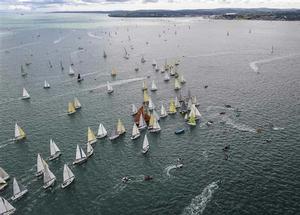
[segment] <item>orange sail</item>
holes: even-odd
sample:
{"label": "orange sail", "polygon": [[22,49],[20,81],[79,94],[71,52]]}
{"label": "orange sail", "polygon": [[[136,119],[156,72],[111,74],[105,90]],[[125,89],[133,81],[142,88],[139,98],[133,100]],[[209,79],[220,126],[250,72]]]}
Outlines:
{"label": "orange sail", "polygon": [[138,126],[140,117],[141,113],[142,114],[146,123],[148,123],[150,119],[150,117],[146,112],[145,114],[144,108],[142,105],[138,110],[137,114],[135,116],[134,121]]}

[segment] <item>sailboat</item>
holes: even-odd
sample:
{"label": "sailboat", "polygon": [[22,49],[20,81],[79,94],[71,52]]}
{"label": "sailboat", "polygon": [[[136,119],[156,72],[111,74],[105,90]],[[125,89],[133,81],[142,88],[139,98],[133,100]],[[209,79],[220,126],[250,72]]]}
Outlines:
{"label": "sailboat", "polygon": [[157,64],[154,68],[155,72],[159,72],[160,70]]}
{"label": "sailboat", "polygon": [[141,63],[145,63],[146,61],[144,57],[145,56],[142,56],[141,61]]}
{"label": "sailboat", "polygon": [[181,84],[185,84],[186,82],[186,81],[183,76],[184,75],[180,75],[179,78]]}
{"label": "sailboat", "polygon": [[74,76],[75,75],[75,71],[73,69],[71,65],[70,64],[69,70],[69,74],[70,76]]}
{"label": "sailboat", "polygon": [[147,153],[150,147],[149,144],[148,140],[147,135],[145,135],[142,148],[142,153],[145,154]]}
{"label": "sailboat", "polygon": [[148,126],[148,130],[151,130],[154,124],[154,120],[155,118],[153,114],[152,115],[151,113],[150,118]]}
{"label": "sailboat", "polygon": [[30,99],[30,96],[28,92],[24,87],[23,89],[22,98],[23,100],[28,99]]}
{"label": "sailboat", "polygon": [[142,90],[145,91],[147,90],[147,85],[146,81],[143,81],[142,86]]}
{"label": "sailboat", "polygon": [[155,60],[153,59],[152,65],[154,68],[157,64]]}
{"label": "sailboat", "polygon": [[4,179],[4,180],[8,180],[10,177],[8,173],[1,167],[0,168],[0,177]]}
{"label": "sailboat", "polygon": [[167,117],[168,114],[164,106],[163,105],[161,106],[160,117],[163,118]]}
{"label": "sailboat", "polygon": [[102,126],[104,125],[100,123],[98,129],[97,136],[95,137],[99,139],[103,138],[107,136],[107,132],[104,126]]}
{"label": "sailboat", "polygon": [[139,123],[139,127],[138,125],[139,130],[141,130],[147,127],[147,125],[143,116],[143,114],[140,114]]}
{"label": "sailboat", "polygon": [[154,115],[153,120],[152,128],[148,131],[152,133],[158,132],[162,129],[161,128],[158,122],[158,121]]}
{"label": "sailboat", "polygon": [[1,177],[0,178],[0,192],[2,190],[8,185],[6,181]]}
{"label": "sailboat", "polygon": [[44,89],[46,89],[50,88],[50,85],[45,79],[44,84]]}
{"label": "sailboat", "polygon": [[154,80],[153,79],[151,87],[151,91],[157,91],[157,87]]}
{"label": "sailboat", "polygon": [[180,108],[181,106],[179,102],[178,97],[176,95],[174,102],[175,102],[175,106],[176,108]]}
{"label": "sailboat", "polygon": [[185,101],[184,100],[181,104],[180,111],[181,114],[184,114],[188,112],[187,106]]}
{"label": "sailboat", "polygon": [[124,134],[126,131],[124,126],[121,120],[122,119],[118,119],[117,129],[117,133],[120,135]]}
{"label": "sailboat", "polygon": [[174,89],[174,90],[178,90],[181,89],[181,86],[179,81],[176,77],[175,81],[174,86],[175,84]]}
{"label": "sailboat", "polygon": [[187,124],[191,126],[196,126],[196,119],[195,114],[193,109],[192,109],[189,115]]}
{"label": "sailboat", "polygon": [[196,105],[194,106],[199,106],[200,105],[197,101],[197,97],[196,96],[192,96],[192,104]]}
{"label": "sailboat", "polygon": [[81,108],[81,104],[76,96],[74,99],[74,106],[75,110],[80,109]]}
{"label": "sailboat", "polygon": [[157,120],[158,121],[160,121],[160,117],[158,113],[154,110],[152,112],[154,116]]}
{"label": "sailboat", "polygon": [[75,107],[74,102],[69,102],[68,105],[68,115],[71,115],[75,113],[76,111]]}
{"label": "sailboat", "polygon": [[166,72],[164,77],[164,81],[167,82],[170,80],[170,77],[168,73]]}
{"label": "sailboat", "polygon": [[55,142],[51,139],[50,140],[50,154],[49,161],[53,160],[57,158],[61,155],[61,151],[60,150],[57,146]]}
{"label": "sailboat", "polygon": [[163,67],[161,67],[160,70],[161,73],[164,73],[165,72],[165,68]]}
{"label": "sailboat", "polygon": [[43,188],[46,189],[54,185],[55,181],[56,181],[56,177],[55,176],[50,170],[47,164],[46,165],[44,164],[43,180],[44,182]]}
{"label": "sailboat", "polygon": [[132,115],[131,113],[132,116],[136,115],[137,111],[138,112],[137,108],[133,103],[132,106]]}
{"label": "sailboat", "polygon": [[21,74],[23,77],[27,76],[27,74],[24,69],[23,65],[21,65]]}
{"label": "sailboat", "polygon": [[111,72],[111,76],[114,77],[117,75],[117,72],[115,68],[113,68]]}
{"label": "sailboat", "polygon": [[151,97],[149,97],[148,109],[150,110],[154,110],[155,108],[155,106],[153,102],[152,101]]}
{"label": "sailboat", "polygon": [[73,173],[70,169],[67,164],[64,164],[63,175],[63,183],[61,184],[61,188],[64,188],[68,186],[74,181],[75,177]]}
{"label": "sailboat", "polygon": [[123,58],[124,56],[124,59],[128,60],[129,59],[129,55],[125,47],[124,50],[125,52]]}
{"label": "sailboat", "polygon": [[44,161],[44,160],[38,152],[37,159],[37,171],[35,175],[37,176],[37,177],[42,175],[44,171],[44,166],[48,164]]}
{"label": "sailboat", "polygon": [[114,91],[112,86],[110,84],[108,80],[107,83],[107,93],[110,94],[114,92],[112,91]]}
{"label": "sailboat", "polygon": [[109,140],[111,140],[111,141],[116,139],[120,136],[116,129],[113,129],[113,130],[110,137],[109,136]]}
{"label": "sailboat", "polygon": [[89,142],[87,144],[87,158],[93,155],[94,151],[93,148]]}
{"label": "sailboat", "polygon": [[26,135],[23,129],[16,123],[15,124],[15,136],[14,140],[21,140],[26,138]]}
{"label": "sailboat", "polygon": [[149,101],[149,96],[146,90],[145,89],[143,97],[143,101],[144,103],[148,103]]}
{"label": "sailboat", "polygon": [[12,195],[11,200],[14,200],[12,201],[19,199],[27,193],[28,191],[25,187],[17,182],[16,178],[14,178],[13,181],[13,197]]}
{"label": "sailboat", "polygon": [[176,73],[174,69],[173,68],[172,66],[170,69],[170,76],[175,76]]}
{"label": "sailboat", "polygon": [[81,164],[87,161],[87,157],[82,148],[78,147],[80,146],[78,145],[77,144],[76,153],[75,161],[73,161],[73,165],[77,164]]}
{"label": "sailboat", "polygon": [[96,137],[94,133],[91,129],[92,128],[88,127],[87,142],[88,143],[92,145],[93,144],[97,142],[97,141]]}
{"label": "sailboat", "polygon": [[0,198],[0,214],[3,215],[9,215],[13,214],[16,210],[5,198],[1,197]]}
{"label": "sailboat", "polygon": [[199,120],[202,116],[198,109],[197,108],[194,104],[192,104],[191,109],[191,111],[193,111],[195,115],[196,120]]}
{"label": "sailboat", "polygon": [[170,103],[169,110],[168,114],[176,114],[177,110],[176,111],[175,103],[173,99],[171,99]]}
{"label": "sailboat", "polygon": [[138,139],[136,138],[140,137],[140,132],[136,124],[134,122],[133,126],[131,140]]}
{"label": "sailboat", "polygon": [[103,51],[103,58],[107,58],[107,55],[105,51]]}

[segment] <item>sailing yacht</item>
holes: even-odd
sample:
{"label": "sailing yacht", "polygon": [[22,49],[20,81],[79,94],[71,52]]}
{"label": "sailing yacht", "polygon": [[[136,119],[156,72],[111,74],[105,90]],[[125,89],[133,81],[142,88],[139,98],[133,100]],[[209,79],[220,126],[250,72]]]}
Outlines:
{"label": "sailing yacht", "polygon": [[109,140],[111,140],[111,141],[116,139],[120,136],[116,129],[115,128],[112,132],[110,138],[109,136]]}
{"label": "sailing yacht", "polygon": [[46,89],[50,88],[50,85],[45,79],[44,84],[44,89]]}
{"label": "sailing yacht", "polygon": [[155,60],[153,59],[152,65],[154,68],[157,64]]}
{"label": "sailing yacht", "polygon": [[110,94],[114,92],[112,91],[114,91],[112,86],[110,84],[108,80],[107,83],[107,93]]}
{"label": "sailing yacht", "polygon": [[0,176],[0,192],[2,190],[8,185],[6,181]]}
{"label": "sailing yacht", "polygon": [[8,173],[1,167],[0,168],[0,177],[4,179],[4,180],[8,180],[10,177]]}
{"label": "sailing yacht", "polygon": [[180,108],[181,106],[179,102],[178,97],[176,95],[174,102],[175,102],[175,106],[176,108]]}
{"label": "sailing yacht", "polygon": [[94,152],[93,148],[90,143],[87,143],[87,158],[88,158],[93,155]]}
{"label": "sailing yacht", "polygon": [[18,140],[25,139],[26,137],[26,135],[23,129],[16,123],[15,124],[15,130],[14,134],[15,132],[15,138],[13,139]]}
{"label": "sailing yacht", "polygon": [[38,152],[37,159],[37,171],[35,175],[37,176],[37,177],[42,175],[44,171],[44,165],[48,165],[47,164]]}
{"label": "sailing yacht", "polygon": [[170,76],[169,76],[168,72],[166,72],[164,77],[164,81],[167,82],[170,80]]}
{"label": "sailing yacht", "polygon": [[103,58],[107,58],[107,55],[105,51],[103,51]]}
{"label": "sailing yacht", "polygon": [[155,72],[159,72],[160,70],[157,64],[154,68]]}
{"label": "sailing yacht", "polygon": [[22,98],[23,100],[30,99],[30,96],[28,92],[24,87],[23,89]]}
{"label": "sailing yacht", "polygon": [[150,110],[154,110],[155,108],[155,106],[153,102],[152,101],[151,97],[149,97],[149,101],[148,108]]}
{"label": "sailing yacht", "polygon": [[136,124],[134,122],[133,126],[131,140],[138,139],[136,138],[140,137],[140,132]]}
{"label": "sailing yacht", "polygon": [[75,71],[73,69],[71,65],[70,64],[69,70],[69,74],[70,76],[74,76],[75,75]]}
{"label": "sailing yacht", "polygon": [[61,188],[66,188],[68,186],[74,181],[75,177],[73,173],[70,169],[67,164],[64,164],[63,175],[63,183],[61,184]]}
{"label": "sailing yacht", "polygon": [[71,115],[75,113],[76,111],[75,107],[74,102],[69,102],[68,105],[68,115]]}
{"label": "sailing yacht", "polygon": [[117,133],[120,135],[124,134],[125,132],[126,134],[126,130],[121,120],[122,119],[118,119],[117,129]]}
{"label": "sailing yacht", "polygon": [[147,135],[145,135],[142,148],[142,153],[145,154],[147,153],[150,147],[149,144],[148,140]]}
{"label": "sailing yacht", "polygon": [[191,110],[192,112],[193,110],[195,117],[195,119],[198,120],[203,116],[201,114],[195,105],[193,104],[192,103]]}
{"label": "sailing yacht", "polygon": [[149,132],[154,133],[158,132],[162,129],[161,128],[159,124],[158,121],[154,115],[153,116],[153,123],[151,129],[150,128]]}
{"label": "sailing yacht", "polygon": [[158,113],[154,110],[152,112],[155,117],[157,120],[158,121],[160,121],[160,117]]}
{"label": "sailing yacht", "polygon": [[21,74],[23,77],[27,76],[27,74],[24,69],[23,65],[21,65]]}
{"label": "sailing yacht", "polygon": [[43,188],[45,189],[49,188],[54,185],[55,181],[56,181],[56,177],[55,176],[50,170],[47,164],[44,164],[43,180],[44,182]]}
{"label": "sailing yacht", "polygon": [[191,126],[196,126],[196,119],[194,110],[192,109],[190,112],[188,119],[188,120],[187,124]]}
{"label": "sailing yacht", "polygon": [[151,87],[151,91],[157,91],[157,87],[155,81],[153,79]]}
{"label": "sailing yacht", "polygon": [[199,106],[200,105],[197,101],[197,97],[196,96],[192,96],[192,104],[196,105],[194,106]]}
{"label": "sailing yacht", "polygon": [[94,133],[91,129],[92,128],[88,127],[87,139],[87,143],[91,144],[91,145],[97,142],[97,141],[96,137]]}
{"label": "sailing yacht", "polygon": [[177,110],[176,111],[175,103],[173,99],[171,99],[170,103],[169,110],[168,114],[176,114]]}
{"label": "sailing yacht", "polygon": [[50,154],[49,161],[53,160],[57,158],[61,155],[61,151],[60,150],[56,144],[51,138],[50,140]]}
{"label": "sailing yacht", "polygon": [[160,114],[160,117],[163,118],[167,117],[168,114],[164,106],[163,105],[162,103]]}
{"label": "sailing yacht", "polygon": [[141,130],[147,127],[147,125],[144,118],[143,114],[140,114],[139,123],[138,129]]}
{"label": "sailing yacht", "polygon": [[9,215],[13,214],[16,210],[5,198],[1,197],[0,198],[0,214],[3,215]]}
{"label": "sailing yacht", "polygon": [[142,56],[141,61],[141,63],[145,63],[146,61],[144,57],[145,56]]}
{"label": "sailing yacht", "polygon": [[186,82],[186,81],[183,76],[184,75],[180,75],[179,78],[181,84],[185,84]]}
{"label": "sailing yacht", "polygon": [[181,87],[179,80],[176,78],[174,83],[175,87],[174,85],[174,90],[178,90],[182,88]]}
{"label": "sailing yacht", "polygon": [[80,146],[78,145],[77,144],[76,153],[75,161],[73,161],[73,165],[77,164],[81,164],[87,161],[87,157],[82,148],[78,147]]}
{"label": "sailing yacht", "polygon": [[146,91],[147,89],[147,82],[145,81],[143,81],[142,86],[142,91]]}
{"label": "sailing yacht", "polygon": [[149,101],[149,96],[146,90],[144,90],[143,98],[143,102],[146,103],[150,102]]}
{"label": "sailing yacht", "polygon": [[104,125],[100,123],[98,129],[97,136],[95,137],[99,139],[103,138],[107,136],[107,132],[104,126],[102,126]]}
{"label": "sailing yacht", "polygon": [[73,101],[75,110],[80,109],[81,108],[81,104],[76,96],[74,99],[74,103]]}
{"label": "sailing yacht", "polygon": [[138,112],[137,108],[133,103],[132,106],[132,115],[131,113],[132,116],[136,115],[137,111]]}
{"label": "sailing yacht", "polygon": [[13,197],[12,195],[11,200],[14,200],[12,201],[19,199],[23,196],[28,192],[28,189],[27,189],[22,185],[17,182],[16,178],[14,178],[13,181]]}
{"label": "sailing yacht", "polygon": [[111,72],[111,76],[114,77],[117,75],[117,72],[115,68],[113,68]]}

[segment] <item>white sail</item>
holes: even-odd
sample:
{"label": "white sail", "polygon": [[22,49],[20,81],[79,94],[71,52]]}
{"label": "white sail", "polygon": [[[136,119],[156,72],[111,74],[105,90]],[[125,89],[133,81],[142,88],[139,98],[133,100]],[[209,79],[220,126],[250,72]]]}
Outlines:
{"label": "white sail", "polygon": [[80,149],[81,157],[82,158],[86,158],[87,157],[82,148]]}
{"label": "white sail", "polygon": [[194,112],[196,117],[197,118],[203,117],[202,116],[201,114],[195,105],[194,103],[191,108]]}
{"label": "white sail", "polygon": [[70,169],[67,164],[64,164],[63,177],[63,182],[65,182],[71,178],[75,177],[73,173]]}
{"label": "white sail", "polygon": [[58,152],[60,152],[60,150],[52,139],[50,139],[50,155],[52,156],[56,154]]}
{"label": "white sail", "polygon": [[166,81],[170,80],[169,74],[166,72],[164,78],[165,82]]}
{"label": "white sail", "polygon": [[79,145],[77,145],[76,152],[76,160],[81,159],[81,155]]}
{"label": "white sail", "polygon": [[55,176],[51,171],[48,166],[49,165],[44,165],[44,184],[45,184],[50,181],[56,178]]}
{"label": "white sail", "polygon": [[5,199],[2,197],[0,197],[0,214],[3,215],[9,214],[13,214],[16,209]]}
{"label": "white sail", "polygon": [[152,128],[154,130],[161,130],[161,128],[159,124],[157,119],[156,118],[155,116],[154,118],[154,122]]}
{"label": "white sail", "polygon": [[44,171],[44,162],[41,156],[40,155],[39,153],[37,156],[37,173]]}
{"label": "white sail", "polygon": [[140,132],[138,128],[134,122],[132,132],[132,136],[136,136],[140,134]]}
{"label": "white sail", "polygon": [[18,124],[16,122],[15,124],[15,138],[18,138],[20,135],[21,137],[21,135]]}
{"label": "white sail", "polygon": [[69,75],[74,75],[75,73],[75,72],[72,67],[71,65],[69,68]]}
{"label": "white sail", "polygon": [[160,117],[158,113],[154,110],[153,109],[153,114],[158,121],[160,120]]}
{"label": "white sail", "polygon": [[175,99],[174,103],[175,101],[175,106],[176,108],[180,108],[181,106],[179,102],[178,97],[176,95]]}
{"label": "white sail", "polygon": [[89,142],[87,144],[87,155],[92,155],[93,153],[93,148]]}
{"label": "white sail", "polygon": [[109,92],[113,92],[113,88],[110,84],[108,80],[107,83],[107,91]]}
{"label": "white sail", "polygon": [[179,80],[176,78],[175,81],[174,86],[175,84],[174,89],[177,90],[181,88],[181,86]]}
{"label": "white sail", "polygon": [[139,128],[144,128],[146,125],[146,123],[142,114],[140,114],[139,123]]}
{"label": "white sail", "polygon": [[149,97],[149,102],[148,106],[149,110],[151,110],[155,109],[155,106],[153,102],[152,101],[151,97]]}
{"label": "white sail", "polygon": [[78,99],[78,98],[75,97],[74,99],[74,103],[75,109],[77,109],[81,108],[81,104]]}
{"label": "white sail", "polygon": [[182,74],[180,77],[180,83],[182,84],[186,83],[186,81],[183,76]]}
{"label": "white sail", "polygon": [[104,126],[100,123],[99,126],[97,136],[99,137],[103,137],[107,135],[107,131]]}
{"label": "white sail", "polygon": [[19,185],[15,177],[13,180],[13,195],[15,195],[21,192],[20,186]]}
{"label": "white sail", "polygon": [[162,117],[167,116],[167,112],[164,106],[162,104],[161,109],[160,116]]}
{"label": "white sail", "polygon": [[28,92],[24,87],[23,90],[22,97],[25,98],[30,98],[30,96]]}
{"label": "white sail", "polygon": [[157,87],[155,81],[153,80],[152,82],[151,91],[156,91],[157,89]]}
{"label": "white sail", "polygon": [[44,84],[44,88],[50,88],[50,85],[45,79]]}
{"label": "white sail", "polygon": [[152,66],[156,66],[157,64],[155,60],[153,58]]}
{"label": "white sail", "polygon": [[137,111],[138,111],[136,106],[133,104],[132,105],[132,113],[133,115],[137,113]]}
{"label": "white sail", "polygon": [[145,135],[142,148],[142,152],[145,153],[149,150],[149,144],[148,140],[147,135]]}
{"label": "white sail", "polygon": [[0,177],[1,177],[5,180],[9,179],[10,176],[8,174],[4,169],[0,167]]}

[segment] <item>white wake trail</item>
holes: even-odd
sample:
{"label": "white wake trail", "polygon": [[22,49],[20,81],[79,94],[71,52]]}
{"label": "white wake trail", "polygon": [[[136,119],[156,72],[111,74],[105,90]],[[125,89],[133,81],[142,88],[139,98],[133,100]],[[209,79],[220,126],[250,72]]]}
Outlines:
{"label": "white wake trail", "polygon": [[41,43],[39,42],[30,42],[32,43],[21,44],[23,45],[15,46],[10,48],[2,49],[0,50],[0,54],[1,52],[10,51],[16,49],[22,48],[28,46],[34,45],[37,44]]}

